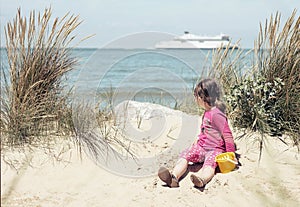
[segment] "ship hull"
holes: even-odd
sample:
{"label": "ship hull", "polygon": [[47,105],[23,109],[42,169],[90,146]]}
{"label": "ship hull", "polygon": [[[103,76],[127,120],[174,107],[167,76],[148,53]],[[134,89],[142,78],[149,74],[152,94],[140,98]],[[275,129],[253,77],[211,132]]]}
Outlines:
{"label": "ship hull", "polygon": [[162,42],[155,45],[155,48],[158,49],[213,49],[224,48],[224,49],[228,47],[231,48],[237,48],[237,46],[231,45],[230,46],[229,42],[212,42],[202,43],[187,41],[188,42],[172,41],[168,41],[166,42]]}
{"label": "ship hull", "polygon": [[160,49],[209,49],[228,48],[232,48],[236,49],[239,47],[230,43],[230,40],[228,35],[220,34],[222,35],[214,36],[201,36],[190,34],[186,31],[185,34],[181,36],[177,37],[176,36],[173,40],[167,41],[158,42],[155,46],[155,48]]}

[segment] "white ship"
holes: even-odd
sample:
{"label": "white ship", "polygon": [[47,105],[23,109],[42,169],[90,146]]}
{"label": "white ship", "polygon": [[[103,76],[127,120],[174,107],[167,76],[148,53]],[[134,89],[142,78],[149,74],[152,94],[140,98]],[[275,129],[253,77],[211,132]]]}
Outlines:
{"label": "white ship", "polygon": [[161,49],[207,49],[226,48],[229,44],[229,48],[233,48],[237,49],[239,47],[236,45],[234,45],[230,43],[230,39],[228,35],[220,33],[222,34],[215,36],[200,36],[192,34],[188,33],[190,32],[185,32],[183,35],[176,37],[172,40],[168,41],[162,41],[156,44],[154,48]]}

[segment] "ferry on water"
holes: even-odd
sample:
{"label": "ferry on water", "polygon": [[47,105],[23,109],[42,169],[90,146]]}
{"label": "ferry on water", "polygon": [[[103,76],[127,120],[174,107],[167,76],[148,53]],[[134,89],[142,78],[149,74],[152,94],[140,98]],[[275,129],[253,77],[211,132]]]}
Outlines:
{"label": "ferry on water", "polygon": [[176,37],[172,40],[168,41],[164,41],[158,42],[155,46],[155,48],[160,49],[208,49],[227,48],[228,45],[230,49],[237,49],[238,45],[231,44],[229,35],[224,34],[220,33],[222,34],[215,36],[200,36],[192,34],[186,31],[183,35]]}

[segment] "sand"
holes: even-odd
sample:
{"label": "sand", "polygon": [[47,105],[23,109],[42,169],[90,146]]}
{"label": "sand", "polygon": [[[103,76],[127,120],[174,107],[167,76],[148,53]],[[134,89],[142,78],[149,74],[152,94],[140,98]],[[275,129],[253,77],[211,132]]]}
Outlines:
{"label": "sand", "polygon": [[[189,115],[157,105],[134,102],[116,106],[119,115],[117,124],[122,127],[130,145],[136,156],[137,160],[133,163],[131,158],[119,160],[113,164],[92,160],[84,153],[80,155],[75,146],[69,142],[63,141],[50,151],[40,148],[27,148],[22,151],[5,149],[1,153],[1,206],[123,206],[206,206],[210,207],[225,206],[300,206],[300,175],[299,154],[296,147],[292,146],[290,142],[286,145],[277,138],[269,137],[265,139],[265,146],[260,163],[258,162],[259,152],[258,135],[254,134],[245,138],[235,140],[240,156],[239,161],[241,165],[238,169],[227,174],[217,173],[211,181],[202,189],[194,188],[189,177],[191,172],[180,182],[180,187],[172,189],[165,186],[158,178],[156,172],[160,166],[172,167],[176,161],[179,152],[191,143],[196,137],[200,120],[199,116]],[[199,169],[200,165],[190,166],[190,171],[195,171]],[[234,130],[235,138],[240,134],[238,130]],[[126,109],[127,113],[121,115]],[[127,154],[122,152],[122,156]],[[108,158],[113,160],[118,158]]]}

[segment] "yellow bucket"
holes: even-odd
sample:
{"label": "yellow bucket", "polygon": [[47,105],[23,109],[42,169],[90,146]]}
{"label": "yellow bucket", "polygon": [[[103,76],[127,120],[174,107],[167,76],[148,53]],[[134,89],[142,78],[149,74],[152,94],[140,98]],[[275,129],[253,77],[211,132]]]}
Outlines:
{"label": "yellow bucket", "polygon": [[221,172],[223,173],[227,173],[235,169],[236,165],[238,164],[235,160],[235,153],[233,152],[227,152],[220,154],[215,157],[215,161],[217,162]]}

